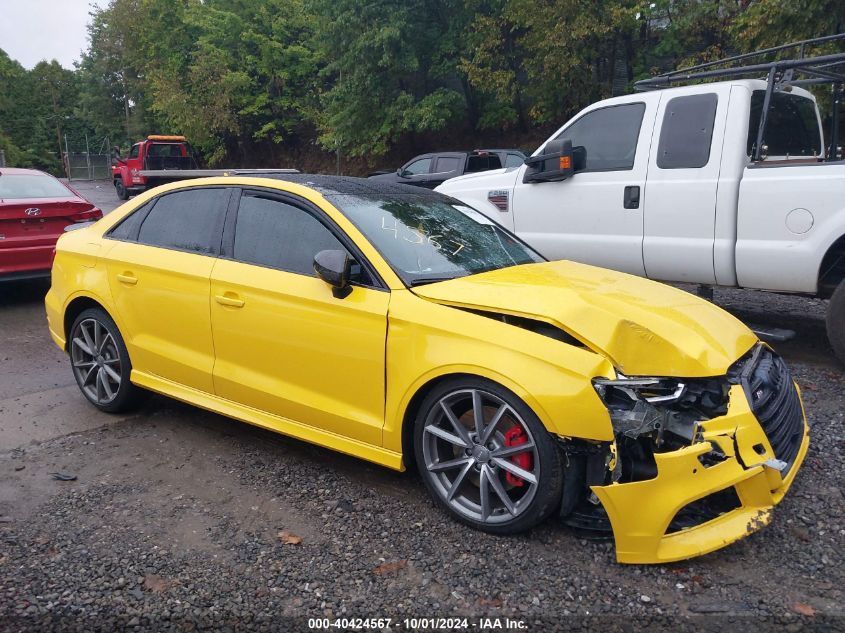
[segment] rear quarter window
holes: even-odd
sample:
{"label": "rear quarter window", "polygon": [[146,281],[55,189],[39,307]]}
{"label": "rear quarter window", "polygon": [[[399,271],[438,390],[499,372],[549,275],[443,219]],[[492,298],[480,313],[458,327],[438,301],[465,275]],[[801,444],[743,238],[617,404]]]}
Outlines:
{"label": "rear quarter window", "polygon": [[137,239],[138,231],[141,222],[149,210],[155,202],[155,200],[143,205],[131,213],[126,217],[116,226],[107,233],[106,237],[119,240],[130,241]]}

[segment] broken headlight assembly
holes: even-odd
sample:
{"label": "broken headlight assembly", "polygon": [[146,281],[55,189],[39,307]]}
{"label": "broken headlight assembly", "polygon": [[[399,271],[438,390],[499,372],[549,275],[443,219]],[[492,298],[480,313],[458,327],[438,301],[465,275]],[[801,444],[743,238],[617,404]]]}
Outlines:
{"label": "broken headlight assembly", "polygon": [[620,374],[614,379],[599,377],[592,381],[597,393],[608,409],[617,445],[617,461],[612,477],[614,481],[633,481],[645,479],[656,475],[653,453],[674,450],[691,445],[696,439],[699,423],[727,413],[729,382],[724,378],[628,377]]}

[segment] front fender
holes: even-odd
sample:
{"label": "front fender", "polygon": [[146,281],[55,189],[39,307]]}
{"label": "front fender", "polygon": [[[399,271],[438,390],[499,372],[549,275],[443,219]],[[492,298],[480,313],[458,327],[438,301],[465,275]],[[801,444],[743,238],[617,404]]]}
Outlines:
{"label": "front fender", "polygon": [[411,400],[436,379],[457,374],[468,374],[489,379],[512,391],[530,407],[549,431],[557,435],[610,442],[613,438],[609,414],[592,387],[591,379],[597,375],[612,376],[614,371],[608,360],[589,350],[571,345],[498,321],[423,299],[407,291],[396,291],[391,298],[387,347],[387,390],[383,445],[390,450],[402,451],[402,426]]}

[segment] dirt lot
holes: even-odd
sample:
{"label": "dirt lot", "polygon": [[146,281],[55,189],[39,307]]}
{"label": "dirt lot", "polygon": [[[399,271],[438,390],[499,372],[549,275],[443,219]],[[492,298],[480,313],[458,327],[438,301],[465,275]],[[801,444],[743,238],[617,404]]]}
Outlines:
{"label": "dirt lot", "polygon": [[[151,397],[137,414],[117,418],[97,413],[78,393],[66,358],[49,342],[41,300],[46,287],[30,283],[0,287],[0,566],[0,630],[81,630],[308,629],[307,617],[390,617],[393,631],[412,628],[403,618],[467,616],[470,630],[497,630],[479,617],[509,617],[533,631],[655,628],[818,630],[845,630],[845,505],[842,492],[845,478],[845,373],[826,347],[822,302],[743,291],[717,291],[716,301],[744,320],[796,329],[797,339],[780,347],[802,388],[814,438],[802,472],[768,528],[729,548],[692,561],[666,566],[619,566],[609,542],[589,540],[550,521],[524,537],[500,538],[474,532],[451,521],[432,505],[416,477],[383,469],[159,397]],[[79,188],[107,210],[117,203],[110,186]],[[75,482],[54,481],[52,472],[76,474]]]}

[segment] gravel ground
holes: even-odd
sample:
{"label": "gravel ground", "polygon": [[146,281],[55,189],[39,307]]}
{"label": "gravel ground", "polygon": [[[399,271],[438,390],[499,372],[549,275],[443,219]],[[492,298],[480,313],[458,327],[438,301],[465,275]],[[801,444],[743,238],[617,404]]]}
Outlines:
{"label": "gravel ground", "polygon": [[[451,520],[433,506],[415,475],[396,473],[162,398],[152,396],[136,414],[84,431],[0,451],[0,630],[308,630],[308,617],[393,617],[392,630],[404,630],[404,617],[467,617],[470,630],[497,630],[496,621],[482,622],[479,617],[510,618],[530,630],[720,630],[742,626],[754,630],[845,630],[845,532],[843,486],[845,467],[845,374],[825,346],[822,302],[753,292],[719,290],[715,301],[747,322],[794,328],[796,339],[779,347],[802,388],[813,435],[805,465],[769,527],[726,549],[688,562],[658,566],[621,566],[615,562],[611,542],[590,540],[551,521],[523,536],[502,538],[471,531]],[[4,368],[49,344],[44,332],[0,354]],[[24,291],[7,308],[40,319],[38,301]],[[76,481],[54,481],[52,472],[73,473]],[[53,361],[72,380],[66,361],[56,357]],[[56,379],[43,387],[63,388]]]}

